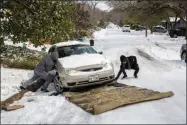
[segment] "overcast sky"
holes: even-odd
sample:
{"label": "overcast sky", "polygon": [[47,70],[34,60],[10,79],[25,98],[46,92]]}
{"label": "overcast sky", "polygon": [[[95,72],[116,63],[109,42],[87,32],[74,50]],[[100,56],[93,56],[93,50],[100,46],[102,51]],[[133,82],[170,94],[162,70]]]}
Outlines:
{"label": "overcast sky", "polygon": [[113,9],[106,4],[104,3],[106,2],[102,1],[98,3],[96,7],[100,9],[101,10],[105,11],[109,11]]}

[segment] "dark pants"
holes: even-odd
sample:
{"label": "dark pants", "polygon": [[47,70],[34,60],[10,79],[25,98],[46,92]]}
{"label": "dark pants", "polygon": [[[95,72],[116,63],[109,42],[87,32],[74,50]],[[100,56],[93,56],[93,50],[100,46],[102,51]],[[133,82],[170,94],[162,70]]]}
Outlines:
{"label": "dark pants", "polygon": [[27,88],[27,86],[32,85],[34,81],[40,80],[41,82],[41,78],[43,82],[44,81],[46,82],[44,83],[42,88],[45,89],[47,89],[50,83],[54,80],[56,73],[56,72],[52,70],[53,71],[46,72],[38,70],[39,71],[35,70],[34,73],[33,77],[26,81],[22,83],[22,86],[25,88]]}
{"label": "dark pants", "polygon": [[[122,68],[121,66],[120,69],[118,73],[116,78],[114,79],[117,80],[120,76],[122,72],[125,78],[126,76],[127,78],[127,75],[125,71],[125,69],[128,69],[128,67]],[[137,75],[139,71],[139,67],[138,64],[136,64],[132,66],[131,69],[135,70],[134,75],[134,76],[138,76]]]}

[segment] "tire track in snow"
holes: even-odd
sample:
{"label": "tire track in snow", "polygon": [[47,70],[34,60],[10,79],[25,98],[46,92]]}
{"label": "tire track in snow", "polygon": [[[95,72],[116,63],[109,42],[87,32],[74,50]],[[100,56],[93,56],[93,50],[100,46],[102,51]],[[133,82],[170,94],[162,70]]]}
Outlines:
{"label": "tire track in snow", "polygon": [[141,49],[137,48],[137,52],[140,56],[141,57],[145,60],[147,60],[148,63],[149,61],[149,65],[150,63],[152,67],[156,68],[160,68],[162,70],[170,71],[171,67],[167,64],[160,60],[153,57]]}

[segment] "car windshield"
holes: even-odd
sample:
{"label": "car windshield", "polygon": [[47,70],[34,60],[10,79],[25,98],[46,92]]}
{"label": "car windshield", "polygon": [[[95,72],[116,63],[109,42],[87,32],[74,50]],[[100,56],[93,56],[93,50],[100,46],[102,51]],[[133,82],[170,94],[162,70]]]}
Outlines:
{"label": "car windshield", "polygon": [[73,55],[77,55],[86,54],[86,53],[89,54],[96,54],[97,53],[91,46],[87,45],[70,45],[72,46],[68,46],[58,47],[59,58],[61,58]]}

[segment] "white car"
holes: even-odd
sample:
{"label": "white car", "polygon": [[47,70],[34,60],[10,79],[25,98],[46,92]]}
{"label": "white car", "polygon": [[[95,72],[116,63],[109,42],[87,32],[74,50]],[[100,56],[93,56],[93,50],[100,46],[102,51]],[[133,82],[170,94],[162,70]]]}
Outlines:
{"label": "white car", "polygon": [[49,49],[49,53],[56,49],[58,51],[60,64],[56,66],[56,69],[58,73],[54,81],[55,87],[58,92],[62,92],[64,87],[65,88],[71,88],[87,86],[99,84],[102,84],[108,82],[114,81],[115,76],[113,66],[111,62],[102,55],[94,50],[90,45],[76,41],[74,42],[66,42],[58,44],[57,44]]}
{"label": "white car", "polygon": [[130,32],[130,26],[129,25],[125,25],[122,27],[122,31],[125,32]]}

